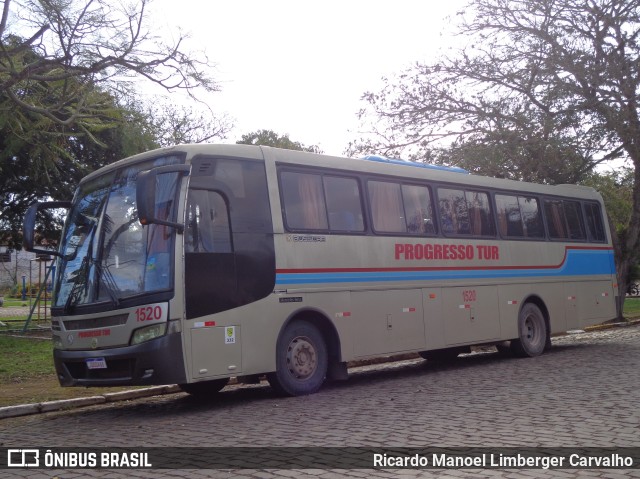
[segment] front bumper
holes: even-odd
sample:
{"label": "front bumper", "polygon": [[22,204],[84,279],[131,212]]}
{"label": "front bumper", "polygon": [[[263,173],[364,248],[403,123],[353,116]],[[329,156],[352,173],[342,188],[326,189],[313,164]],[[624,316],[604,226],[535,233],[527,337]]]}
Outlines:
{"label": "front bumper", "polygon": [[[109,349],[76,351],[54,349],[54,362],[59,381],[62,386],[114,386],[180,384],[186,382],[186,377],[183,356],[181,333],[172,333],[147,342],[135,345]],[[92,358],[105,358],[107,369],[89,369],[85,360]]]}

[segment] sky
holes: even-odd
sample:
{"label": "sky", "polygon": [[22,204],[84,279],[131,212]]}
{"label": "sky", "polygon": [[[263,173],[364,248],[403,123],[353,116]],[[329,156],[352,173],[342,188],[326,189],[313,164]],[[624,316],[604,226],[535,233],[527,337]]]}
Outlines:
{"label": "sky", "polygon": [[364,92],[380,90],[383,76],[391,77],[417,61],[428,60],[449,47],[453,40],[445,34],[450,28],[447,16],[453,17],[464,2],[460,0],[296,0],[155,0],[151,5],[154,20],[169,38],[179,29],[190,34],[189,49],[203,49],[215,67],[211,75],[220,83],[221,91],[208,96],[202,96],[215,112],[224,112],[232,119],[235,127],[225,141],[234,143],[244,134],[267,128],[306,145],[317,145],[327,154],[342,155],[350,140],[358,138],[359,124],[356,113],[364,104],[360,99]]}

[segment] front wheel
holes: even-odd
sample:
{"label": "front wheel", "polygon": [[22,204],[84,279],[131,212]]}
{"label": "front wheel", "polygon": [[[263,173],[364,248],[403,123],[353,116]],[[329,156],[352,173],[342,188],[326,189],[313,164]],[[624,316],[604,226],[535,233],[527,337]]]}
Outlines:
{"label": "front wheel", "polygon": [[519,338],[511,341],[511,349],[516,356],[523,357],[534,357],[543,353],[547,344],[549,335],[544,315],[538,306],[532,303],[526,303],[521,310],[518,319],[518,324]]}
{"label": "front wheel", "polygon": [[311,394],[319,390],[325,379],[328,366],[328,357],[327,348],[322,334],[316,326],[306,321],[295,321],[288,325],[277,342],[276,359],[276,371],[267,375],[267,379],[274,390],[281,394],[293,396]]}

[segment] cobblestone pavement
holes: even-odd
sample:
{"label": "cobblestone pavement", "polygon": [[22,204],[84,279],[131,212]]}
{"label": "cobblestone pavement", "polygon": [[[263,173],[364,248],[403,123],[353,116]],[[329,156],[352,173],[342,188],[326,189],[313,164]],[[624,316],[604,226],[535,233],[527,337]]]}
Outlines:
{"label": "cobblestone pavement", "polygon": [[[466,355],[453,364],[443,365],[414,360],[364,367],[350,373],[350,380],[328,385],[317,394],[304,397],[278,398],[264,385],[227,388],[217,400],[200,401],[181,393],[71,411],[8,419],[0,422],[0,447],[126,446],[207,447],[235,446],[420,447],[440,446],[533,447],[640,447],[640,326],[553,338],[554,347],[544,355],[533,359],[501,358],[497,353]],[[410,470],[316,469],[292,470],[259,469],[243,470],[10,470],[12,477],[46,478],[107,477],[114,479],[128,477],[247,477],[261,479],[308,476],[324,479],[343,477],[425,477],[462,478],[493,477],[510,479],[542,477],[640,478],[640,469],[612,470],[532,470],[510,469]]]}

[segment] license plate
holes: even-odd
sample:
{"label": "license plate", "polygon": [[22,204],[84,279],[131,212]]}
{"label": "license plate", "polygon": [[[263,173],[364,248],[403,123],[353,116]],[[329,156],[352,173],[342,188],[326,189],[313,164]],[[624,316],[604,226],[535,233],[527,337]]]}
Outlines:
{"label": "license plate", "polygon": [[86,364],[88,369],[106,369],[107,367],[106,360],[103,358],[89,358],[91,359],[86,359]]}

